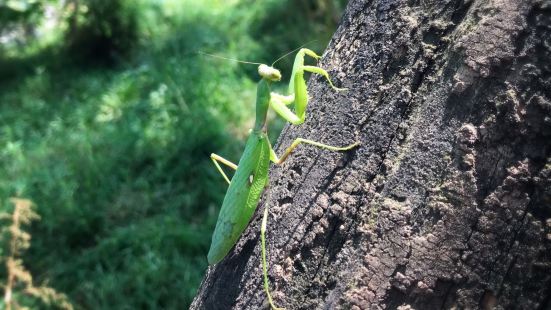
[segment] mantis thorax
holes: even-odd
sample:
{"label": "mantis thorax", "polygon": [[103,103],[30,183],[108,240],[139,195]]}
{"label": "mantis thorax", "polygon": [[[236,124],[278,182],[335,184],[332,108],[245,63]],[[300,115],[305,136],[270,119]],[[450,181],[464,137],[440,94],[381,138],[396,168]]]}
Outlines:
{"label": "mantis thorax", "polygon": [[256,111],[256,115],[254,131],[259,132],[263,131],[265,128],[268,110],[270,102],[270,81],[264,78],[259,81],[257,88]]}

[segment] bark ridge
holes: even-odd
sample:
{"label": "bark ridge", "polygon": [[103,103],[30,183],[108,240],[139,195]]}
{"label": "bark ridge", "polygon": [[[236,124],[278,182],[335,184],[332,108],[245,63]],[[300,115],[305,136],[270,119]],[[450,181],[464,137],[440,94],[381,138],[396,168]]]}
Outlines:
{"label": "bark ridge", "polygon": [[[288,126],[277,142],[280,154],[297,136],[335,145],[361,141],[361,147],[349,153],[332,153],[312,147],[299,147],[285,164],[270,170],[270,187],[264,195],[259,211],[268,203],[271,212],[268,233],[271,285],[276,303],[289,309],[492,309],[550,309],[551,302],[551,1],[520,0],[352,0],[323,58],[322,65],[346,92],[333,92],[321,78],[312,78],[309,84],[311,99],[306,123],[301,127]],[[260,262],[259,231],[261,212],[255,218],[237,245],[223,262],[210,268],[191,309],[258,309],[266,306]]]}

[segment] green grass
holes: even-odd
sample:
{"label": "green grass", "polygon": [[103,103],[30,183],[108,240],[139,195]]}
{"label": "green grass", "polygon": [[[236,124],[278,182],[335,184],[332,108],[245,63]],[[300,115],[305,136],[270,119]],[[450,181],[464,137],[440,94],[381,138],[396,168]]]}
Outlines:
{"label": "green grass", "polygon": [[316,44],[323,46],[333,29],[295,34],[290,42],[280,42],[286,29],[274,30],[273,41],[266,37],[259,40],[258,34],[273,17],[265,14],[278,3],[269,1],[264,4],[224,1],[175,1],[153,2],[141,0],[139,10],[139,41],[130,56],[111,66],[83,64],[62,59],[71,57],[59,46],[43,46],[1,61],[10,64],[0,76],[0,199],[19,196],[33,200],[42,219],[32,226],[32,245],[25,258],[26,264],[38,282],[48,280],[50,286],[68,295],[78,309],[180,309],[189,305],[207,266],[206,257],[211,235],[226,185],[210,161],[209,154],[215,152],[237,162],[254,114],[256,68],[197,55],[198,50],[254,61],[267,61],[313,38],[322,38]]}

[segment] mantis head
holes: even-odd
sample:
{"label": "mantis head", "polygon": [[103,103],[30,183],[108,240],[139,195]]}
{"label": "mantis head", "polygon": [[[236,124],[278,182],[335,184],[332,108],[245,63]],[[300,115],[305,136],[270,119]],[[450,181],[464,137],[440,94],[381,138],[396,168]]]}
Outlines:
{"label": "mantis head", "polygon": [[272,67],[268,66],[264,64],[260,64],[258,68],[258,72],[260,76],[264,79],[271,81],[280,81],[281,79],[281,75],[280,71]]}

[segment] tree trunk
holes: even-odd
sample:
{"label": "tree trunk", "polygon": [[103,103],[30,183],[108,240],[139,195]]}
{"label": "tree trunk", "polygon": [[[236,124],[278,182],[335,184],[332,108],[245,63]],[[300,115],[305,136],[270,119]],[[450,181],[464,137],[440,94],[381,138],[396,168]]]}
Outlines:
{"label": "tree trunk", "polygon": [[[270,169],[270,184],[258,209],[271,208],[268,230],[270,284],[276,303],[289,309],[492,309],[551,309],[551,1],[518,0],[352,0],[321,62],[339,86],[347,87],[348,91],[335,93],[321,77],[312,78],[309,84],[311,99],[306,123],[301,126],[287,126],[279,139],[278,155],[298,136],[334,145],[345,145],[361,140],[362,145],[353,151],[337,153],[310,146],[299,146],[284,165]],[[226,259],[209,269],[191,309],[258,309],[267,304],[262,285],[259,228],[261,214],[259,210],[237,245]]]}

